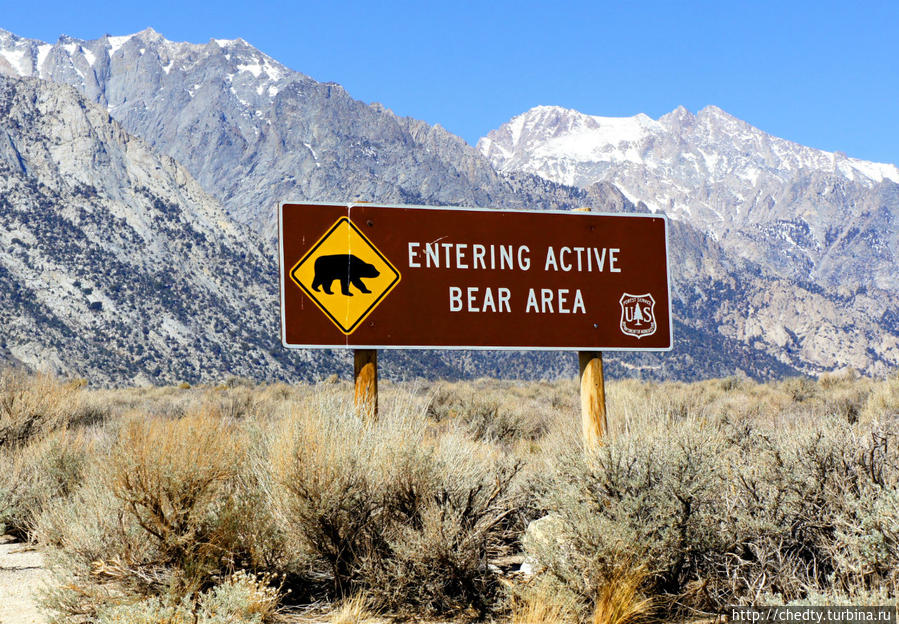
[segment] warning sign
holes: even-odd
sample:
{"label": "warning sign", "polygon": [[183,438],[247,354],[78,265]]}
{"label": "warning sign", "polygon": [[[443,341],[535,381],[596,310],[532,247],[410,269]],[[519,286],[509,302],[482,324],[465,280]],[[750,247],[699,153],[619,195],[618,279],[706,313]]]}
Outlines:
{"label": "warning sign", "polygon": [[304,202],[282,204],[279,210],[280,280],[282,344],[290,348],[487,348],[598,351],[666,351],[673,347],[666,216],[658,214],[603,214],[584,212],[517,211]]}
{"label": "warning sign", "polygon": [[345,334],[350,335],[388,294],[400,280],[399,272],[363,233],[345,216],[336,221],[290,271],[290,277],[337,327]]}

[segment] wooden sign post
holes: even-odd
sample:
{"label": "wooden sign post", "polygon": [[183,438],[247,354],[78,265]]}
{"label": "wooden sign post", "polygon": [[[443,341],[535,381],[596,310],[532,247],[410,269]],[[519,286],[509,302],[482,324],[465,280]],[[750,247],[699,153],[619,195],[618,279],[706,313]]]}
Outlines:
{"label": "wooden sign post", "polygon": [[286,348],[354,348],[355,404],[370,418],[377,418],[377,349],[486,349],[578,351],[580,364],[582,413],[585,448],[595,448],[607,432],[601,351],[668,351],[673,345],[667,251],[667,218],[659,214],[604,214],[585,212],[513,211],[303,202],[279,206],[281,341]]}
{"label": "wooden sign post", "polygon": [[378,383],[377,360],[377,350],[371,349],[355,349],[354,354],[354,405],[356,409],[366,420],[375,421],[378,417]]}
{"label": "wooden sign post", "polygon": [[582,351],[579,354],[580,388],[582,427],[584,447],[587,452],[594,451],[601,445],[602,441],[608,430],[602,359],[602,352]]}

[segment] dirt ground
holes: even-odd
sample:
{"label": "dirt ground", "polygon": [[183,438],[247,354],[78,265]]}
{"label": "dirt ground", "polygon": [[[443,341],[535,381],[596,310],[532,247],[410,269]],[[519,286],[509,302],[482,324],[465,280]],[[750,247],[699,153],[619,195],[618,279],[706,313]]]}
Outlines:
{"label": "dirt ground", "polygon": [[42,554],[31,545],[13,542],[10,537],[2,536],[0,540],[0,624],[43,624],[47,619],[39,612],[35,603],[35,593],[47,577]]}

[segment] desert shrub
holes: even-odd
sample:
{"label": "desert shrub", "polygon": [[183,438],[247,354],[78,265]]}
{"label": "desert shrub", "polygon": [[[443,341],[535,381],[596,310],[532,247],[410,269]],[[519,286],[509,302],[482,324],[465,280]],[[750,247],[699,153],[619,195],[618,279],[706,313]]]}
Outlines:
{"label": "desert shrub", "polygon": [[518,467],[503,460],[488,448],[452,435],[439,442],[426,438],[423,414],[402,410],[383,416],[378,423],[364,423],[344,404],[330,402],[287,418],[280,439],[273,447],[272,463],[282,495],[276,501],[285,530],[308,557],[308,576],[329,582],[333,596],[347,597],[363,591],[377,608],[441,614],[468,607],[485,608],[496,594],[498,580],[486,564],[489,555],[505,547],[503,521],[513,508],[508,491]]}
{"label": "desert shrub", "polygon": [[285,557],[271,515],[248,448],[252,439],[246,430],[224,420],[214,410],[201,409],[174,420],[133,416],[120,427],[108,450],[95,456],[80,486],[67,498],[50,505],[40,518],[37,532],[42,542],[51,547],[51,566],[59,580],[48,594],[46,604],[66,617],[96,617],[104,608],[157,596],[175,614],[181,599],[221,583],[234,569],[276,570]]}
{"label": "desert shrub", "polygon": [[68,496],[80,483],[83,470],[88,460],[90,446],[82,435],[62,430],[49,434],[42,439],[23,448],[10,449],[0,455],[0,534],[5,532],[22,539],[29,538],[37,518],[51,501]]}
{"label": "desert shrub", "polygon": [[[505,444],[511,444],[519,440],[536,440],[546,433],[554,407],[541,405],[534,397],[517,397],[522,388],[507,392],[494,381],[495,387],[474,388],[471,384],[441,384],[431,391],[426,415],[439,422],[448,421],[456,423],[473,439]],[[487,386],[482,380],[479,386]]]}
{"label": "desert shrub", "polygon": [[595,600],[595,588],[609,583],[620,560],[643,561],[649,566],[642,590],[652,595],[669,596],[667,604],[711,609],[766,593],[787,600],[801,599],[812,591],[838,588],[847,593],[879,587],[897,587],[899,560],[897,489],[899,458],[895,448],[895,432],[854,430],[845,420],[833,417],[817,427],[780,431],[745,421],[710,423],[687,420],[668,429],[614,439],[587,459],[576,453],[562,457],[556,473],[544,491],[543,505],[557,517],[553,539],[524,540],[529,553],[543,566],[545,574],[589,602]]}
{"label": "desert shrub", "polygon": [[197,580],[207,577],[211,570],[218,570],[223,554],[232,558],[239,547],[231,541],[236,538],[231,528],[235,490],[234,485],[243,451],[239,432],[210,411],[199,411],[174,421],[135,418],[124,427],[110,453],[107,479],[114,496],[123,503],[125,509],[157,546],[161,564],[176,566]]}
{"label": "desert shrub", "polygon": [[868,398],[868,392],[864,389],[852,387],[854,388],[835,390],[831,392],[826,401],[826,411],[849,423],[853,423],[857,422]]}
{"label": "desert shrub", "polygon": [[148,540],[145,532],[126,511],[123,504],[106,484],[104,456],[87,465],[82,483],[69,497],[52,501],[38,519],[36,533],[38,539],[47,549],[47,564],[54,580],[44,593],[42,601],[45,608],[56,613],[58,621],[80,621],[96,617],[97,610],[107,605],[165,592],[173,575],[171,570],[160,564],[157,545]]}
{"label": "desert shrub", "polygon": [[815,396],[819,390],[815,381],[807,377],[793,377],[785,380],[779,384],[780,388],[785,392],[796,402],[803,402]]}
{"label": "desert shrub", "polygon": [[0,448],[26,445],[29,441],[69,425],[77,409],[78,397],[81,385],[77,383],[63,383],[46,374],[31,375],[19,369],[6,369],[0,373]]}
{"label": "desert shrub", "polygon": [[851,386],[856,384],[860,378],[859,372],[851,368],[846,368],[841,370],[822,374],[818,380],[818,384],[824,389]]}
{"label": "desert shrub", "polygon": [[867,423],[874,423],[895,420],[899,417],[899,378],[894,377],[877,384],[868,396],[858,417],[861,421]]}
{"label": "desert shrub", "polygon": [[648,438],[624,437],[614,440],[586,460],[580,453],[562,456],[555,480],[546,489],[545,507],[561,517],[558,539],[537,540],[532,555],[554,577],[588,601],[594,601],[596,588],[609,585],[617,573],[620,560],[652,562],[646,585],[654,593],[677,593],[696,577],[706,554],[727,547],[720,532],[720,508],[715,502],[722,486],[721,471],[717,469],[723,446],[721,438],[692,424],[686,424],[669,435]]}

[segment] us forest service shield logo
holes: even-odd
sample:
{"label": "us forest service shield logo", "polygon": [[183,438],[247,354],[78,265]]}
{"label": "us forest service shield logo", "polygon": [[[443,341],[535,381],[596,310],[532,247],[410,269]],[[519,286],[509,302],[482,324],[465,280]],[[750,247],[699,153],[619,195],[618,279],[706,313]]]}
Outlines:
{"label": "us forest service shield logo", "polygon": [[655,302],[651,294],[634,295],[627,293],[623,293],[619,301],[621,308],[620,330],[625,334],[639,338],[655,334],[657,327],[654,311]]}
{"label": "us forest service shield logo", "polygon": [[400,273],[348,217],[340,217],[289,272],[291,279],[344,334],[350,335],[400,281]]}

